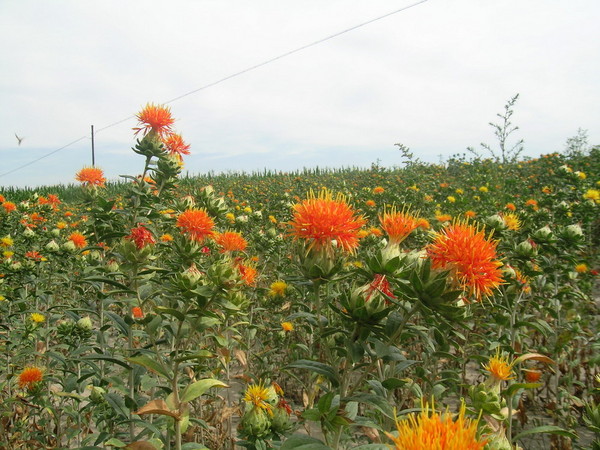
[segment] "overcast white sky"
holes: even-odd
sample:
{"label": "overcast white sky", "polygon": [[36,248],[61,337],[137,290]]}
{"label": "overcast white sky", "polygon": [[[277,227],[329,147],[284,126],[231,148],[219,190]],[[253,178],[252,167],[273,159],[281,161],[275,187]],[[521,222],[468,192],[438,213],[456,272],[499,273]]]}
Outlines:
{"label": "overcast white sky", "polygon": [[[312,167],[368,166],[378,160],[385,166],[401,165],[401,156],[394,143],[404,143],[422,160],[435,162],[483,142],[496,143],[489,122],[495,120],[509,98],[520,93],[512,121],[521,128],[514,135],[525,140],[526,155],[534,156],[564,149],[565,140],[586,128],[591,144],[600,144],[600,0],[429,0],[421,4],[170,103],[177,129],[192,146],[184,168],[191,173],[269,169],[290,170]],[[75,0],[1,0],[0,5],[0,45],[3,67],[0,73],[0,175],[0,186],[29,186],[74,182],[74,173],[91,162],[90,124],[98,130],[135,114],[148,102],[162,103],[271,58],[416,2],[412,0],[345,1],[339,0],[254,0],[250,2],[219,0],[103,0],[99,2]],[[135,175],[141,171],[144,161],[132,152],[134,118],[96,133],[96,164],[113,180],[120,174]],[[85,136],[81,141],[22,169],[14,170]],[[14,133],[25,138],[19,147]]]}

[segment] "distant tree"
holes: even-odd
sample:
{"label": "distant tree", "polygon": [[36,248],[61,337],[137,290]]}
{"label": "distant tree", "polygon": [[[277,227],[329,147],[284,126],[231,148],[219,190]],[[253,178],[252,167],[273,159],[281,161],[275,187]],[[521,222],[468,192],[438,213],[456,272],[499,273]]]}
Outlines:
{"label": "distant tree", "polygon": [[[512,124],[510,119],[514,112],[513,107],[519,97],[518,93],[508,101],[504,107],[504,113],[496,115],[501,119],[500,123],[495,123],[489,122],[489,124],[494,130],[494,134],[498,141],[498,151],[493,149],[489,144],[481,143],[480,146],[489,153],[492,158],[503,163],[512,162],[516,161],[524,149],[523,144],[525,140],[521,139],[511,146],[507,142],[510,135],[520,128]],[[472,147],[467,147],[467,150],[479,157],[478,152]]]}
{"label": "distant tree", "polygon": [[565,144],[565,153],[569,156],[578,156],[582,155],[591,149],[588,141],[587,130],[581,129],[583,128],[578,128],[576,135],[568,138]]}

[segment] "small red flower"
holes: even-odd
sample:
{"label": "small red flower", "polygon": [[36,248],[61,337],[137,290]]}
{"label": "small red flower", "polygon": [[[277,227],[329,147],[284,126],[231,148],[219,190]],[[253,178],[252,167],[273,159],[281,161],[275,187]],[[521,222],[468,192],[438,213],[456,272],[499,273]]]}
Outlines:
{"label": "small red flower", "polygon": [[134,242],[138,250],[142,249],[148,245],[153,244],[156,242],[151,232],[147,228],[142,225],[138,224],[138,227],[132,229],[130,234],[125,238]]}
{"label": "small red flower", "polygon": [[144,316],[143,310],[138,306],[132,308],[132,314],[135,319],[142,319]]}

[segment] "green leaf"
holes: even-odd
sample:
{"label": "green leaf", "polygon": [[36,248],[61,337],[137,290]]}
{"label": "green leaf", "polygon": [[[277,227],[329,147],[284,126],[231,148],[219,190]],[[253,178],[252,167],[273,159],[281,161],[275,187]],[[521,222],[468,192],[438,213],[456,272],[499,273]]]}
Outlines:
{"label": "green leaf", "polygon": [[280,448],[282,450],[331,450],[331,448],[327,446],[321,441],[317,439],[310,436],[304,435],[298,435],[296,434],[289,437],[283,444]]}
{"label": "green leaf", "polygon": [[83,361],[89,360],[88,361],[102,360],[110,362],[121,366],[128,370],[131,370],[131,366],[129,365],[124,361],[119,359],[112,356],[104,355],[95,355],[91,356],[85,356],[78,358]]}
{"label": "green leaf", "polygon": [[187,386],[184,390],[181,397],[181,402],[189,402],[204,394],[207,390],[213,387],[230,387],[222,382],[215,379],[209,378],[197,381]]}
{"label": "green leaf", "polygon": [[129,332],[129,327],[125,322],[122,317],[111,311],[106,311],[105,314],[108,317],[113,321],[119,330],[123,335],[128,336]]}
{"label": "green leaf", "polygon": [[382,382],[383,387],[384,387],[388,390],[393,390],[401,387],[405,385],[408,381],[409,380],[405,380],[396,378],[388,378]]}
{"label": "green leaf", "polygon": [[175,309],[164,307],[157,306],[154,308],[157,313],[162,314],[170,315],[182,322],[185,320],[185,315],[181,312]]}
{"label": "green leaf", "polygon": [[122,290],[135,295],[135,291],[132,290],[127,286],[123,284],[109,278],[94,276],[90,276],[92,277],[87,277],[82,280],[85,282],[87,282],[91,283],[98,282],[112,285],[113,286],[117,287]]}
{"label": "green leaf", "polygon": [[171,374],[161,365],[156,361],[149,357],[144,355],[137,356],[126,358],[129,362],[140,365],[144,367],[148,370],[169,379],[171,378]]}
{"label": "green leaf", "polygon": [[524,431],[515,436],[512,440],[516,441],[527,435],[543,433],[555,434],[570,438],[574,440],[578,438],[577,434],[554,425],[546,425],[532,428]]}
{"label": "green leaf", "polygon": [[357,447],[355,447],[351,450],[389,450],[390,447],[386,445],[382,444],[367,444],[365,445],[361,445]]}
{"label": "green leaf", "polygon": [[183,450],[209,450],[208,448],[203,445],[198,443],[189,442],[184,444],[183,444],[181,448]]}
{"label": "green leaf", "polygon": [[103,443],[105,446],[109,446],[121,448],[124,448],[127,444],[115,438],[112,438]]}
{"label": "green leaf", "polygon": [[374,407],[387,417],[393,419],[394,417],[394,412],[388,401],[384,398],[374,394],[365,393],[361,393],[345,399],[347,401],[356,401],[361,403],[370,405]]}
{"label": "green leaf", "polygon": [[299,360],[292,363],[285,367],[287,369],[292,368],[296,368],[305,369],[319,374],[324,376],[331,381],[332,385],[335,387],[339,385],[339,378],[335,370],[330,366],[320,362],[308,360]]}
{"label": "green leaf", "polygon": [[543,384],[539,383],[515,383],[511,385],[508,388],[503,391],[503,395],[504,397],[508,397],[513,395],[520,389],[534,389],[539,387]]}

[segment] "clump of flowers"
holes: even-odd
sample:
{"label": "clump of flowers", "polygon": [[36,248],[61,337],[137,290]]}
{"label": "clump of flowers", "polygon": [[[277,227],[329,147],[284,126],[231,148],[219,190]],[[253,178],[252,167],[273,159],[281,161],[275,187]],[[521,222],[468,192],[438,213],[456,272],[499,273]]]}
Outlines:
{"label": "clump of flowers", "polygon": [[426,252],[432,263],[433,268],[445,270],[450,270],[454,282],[470,296],[474,297],[477,301],[481,301],[483,296],[490,296],[495,288],[500,286],[503,280],[500,268],[503,264],[497,258],[496,248],[498,243],[485,236],[484,230],[478,230],[475,226],[460,222],[455,222],[437,233],[433,242],[426,247]]}

